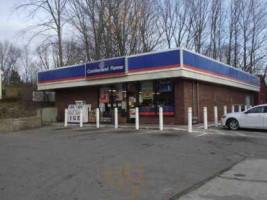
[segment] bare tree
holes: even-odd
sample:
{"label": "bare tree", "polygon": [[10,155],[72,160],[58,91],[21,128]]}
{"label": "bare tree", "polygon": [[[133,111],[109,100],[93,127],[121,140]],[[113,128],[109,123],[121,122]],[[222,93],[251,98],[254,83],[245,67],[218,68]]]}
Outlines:
{"label": "bare tree", "polygon": [[77,41],[71,40],[69,41],[65,41],[63,44],[64,54],[64,58],[66,65],[73,65],[83,63],[87,62],[86,61],[86,55],[83,54],[83,49],[79,46],[82,46],[76,42]]}
{"label": "bare tree", "polygon": [[63,58],[62,35],[63,27],[67,20],[65,17],[65,15],[67,0],[28,0],[28,2],[21,4],[16,7],[16,10],[24,10],[22,11],[28,10],[28,17],[30,20],[34,19],[38,19],[37,23],[25,29],[22,33],[28,33],[33,31],[34,32],[31,37],[31,40],[38,36],[44,36],[43,44],[44,43],[56,44],[59,61],[58,66],[64,66]]}
{"label": "bare tree", "polygon": [[29,0],[16,8],[20,10],[26,10],[30,19],[37,23],[23,31],[30,34],[32,39],[43,35],[43,39],[36,51],[35,57],[30,59],[29,64],[25,59],[23,65],[27,66],[27,70],[33,70],[34,65],[41,69],[48,69],[59,66],[76,64],[109,57],[121,56],[151,51],[160,48],[170,48],[174,46],[182,46],[195,51],[226,62],[234,67],[243,69],[251,73],[264,73],[267,54],[267,22],[266,18],[267,4],[266,0],[228,0],[227,2],[220,0],[97,0]]}
{"label": "bare tree", "polygon": [[224,18],[223,4],[221,0],[215,0],[211,2],[210,15],[210,22],[209,26],[210,32],[210,37],[209,42],[210,42],[207,52],[208,50],[208,55],[215,59],[219,59],[222,60],[222,57],[220,49],[222,48],[222,39],[224,23],[223,17]]}
{"label": "bare tree", "polygon": [[160,31],[159,22],[158,16],[154,7],[156,5],[154,1],[156,0],[139,0],[139,16],[138,14],[139,20],[139,33],[141,40],[142,53],[143,52],[148,52],[153,50],[158,46],[161,41],[162,32]]}
{"label": "bare tree", "polygon": [[192,17],[188,11],[189,3],[187,0],[180,0],[182,1],[177,1],[175,5],[175,16],[176,24],[174,32],[174,40],[177,48],[183,46],[190,49],[190,44],[193,38],[191,33],[192,33]]}
{"label": "bare tree", "polygon": [[51,46],[41,46],[37,47],[36,51],[37,61],[36,61],[38,64],[40,70],[48,70],[54,67],[52,67],[53,62],[52,57],[53,57],[51,53],[50,53],[52,50]]}
{"label": "bare tree", "polygon": [[[251,73],[256,73],[258,66],[256,65],[260,64],[260,66],[267,66],[264,64],[262,65],[260,62],[265,59],[267,54],[265,49],[267,46],[266,47],[267,32],[266,27],[267,23],[266,21],[267,13],[266,8],[267,10],[267,3],[262,2],[258,0],[251,0],[251,15],[252,15],[250,30],[248,46],[248,54],[249,54],[247,63],[248,67],[247,66],[247,71]],[[261,44],[265,44],[265,46],[263,45]]]}
{"label": "bare tree", "polygon": [[91,54],[90,50],[91,50],[90,38],[90,34],[89,29],[90,31],[90,25],[88,15],[85,15],[84,13],[84,9],[86,9],[86,6],[85,1],[81,0],[70,0],[69,3],[70,7],[67,12],[69,16],[71,25],[73,25],[78,32],[81,36],[81,38],[83,45],[82,45],[84,48],[85,49],[86,61],[90,61],[91,59]]}
{"label": "bare tree", "polygon": [[20,66],[22,74],[22,76],[23,80],[27,83],[30,82],[31,78],[30,74],[32,70],[30,67],[30,66],[32,63],[32,56],[30,54],[29,45],[24,45],[23,47],[23,51],[21,53],[20,61],[21,65]]}
{"label": "bare tree", "polygon": [[179,14],[177,13],[178,1],[174,0],[160,0],[159,3],[158,8],[160,16],[160,19],[162,30],[164,33],[165,38],[167,43],[168,48],[171,48],[172,44],[172,42],[176,29],[178,17],[175,15]]}
{"label": "bare tree", "polygon": [[21,54],[21,50],[17,47],[15,46],[11,43],[7,41],[3,41],[5,42],[0,42],[0,68],[3,72],[3,79],[4,83],[9,84],[10,82],[11,73],[13,72],[17,72],[18,70],[18,64]]}
{"label": "bare tree", "polygon": [[204,38],[207,36],[205,35],[208,23],[208,17],[209,1],[207,0],[188,0],[189,4],[189,11],[192,19],[191,23],[192,23],[192,32],[194,39],[194,45],[195,51],[200,53],[204,44]]}

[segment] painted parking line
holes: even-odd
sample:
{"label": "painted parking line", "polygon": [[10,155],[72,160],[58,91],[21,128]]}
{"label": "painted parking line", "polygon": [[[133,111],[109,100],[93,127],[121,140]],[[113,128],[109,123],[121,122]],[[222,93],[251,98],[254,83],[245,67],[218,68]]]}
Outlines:
{"label": "painted parking line", "polygon": [[205,132],[201,134],[196,136],[197,137],[199,137],[204,136],[208,134],[209,133]]}
{"label": "painted parking line", "polygon": [[225,135],[227,134],[223,132],[218,130],[214,130],[215,132],[221,135]]}
{"label": "painted parking line", "polygon": [[245,137],[248,136],[240,132],[236,131],[230,131],[233,133],[237,135],[243,137]]}

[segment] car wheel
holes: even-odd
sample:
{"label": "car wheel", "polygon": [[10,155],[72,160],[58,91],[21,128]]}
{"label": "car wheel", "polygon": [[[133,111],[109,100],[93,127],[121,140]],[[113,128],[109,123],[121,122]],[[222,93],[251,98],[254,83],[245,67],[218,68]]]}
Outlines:
{"label": "car wheel", "polygon": [[237,130],[239,127],[239,122],[235,119],[229,119],[228,123],[226,124],[228,124],[228,128],[232,130]]}

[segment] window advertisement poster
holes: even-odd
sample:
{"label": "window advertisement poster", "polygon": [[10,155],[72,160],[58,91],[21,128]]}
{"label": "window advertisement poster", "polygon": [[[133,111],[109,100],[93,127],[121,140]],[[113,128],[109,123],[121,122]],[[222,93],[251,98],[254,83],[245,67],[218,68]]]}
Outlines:
{"label": "window advertisement poster", "polygon": [[146,82],[142,82],[141,85],[141,94],[142,100],[153,100],[153,94],[154,96],[153,87],[153,81],[144,81]]}
{"label": "window advertisement poster", "polygon": [[109,88],[107,87],[101,87],[100,90],[100,97],[99,102],[105,104],[105,103],[109,103]]}

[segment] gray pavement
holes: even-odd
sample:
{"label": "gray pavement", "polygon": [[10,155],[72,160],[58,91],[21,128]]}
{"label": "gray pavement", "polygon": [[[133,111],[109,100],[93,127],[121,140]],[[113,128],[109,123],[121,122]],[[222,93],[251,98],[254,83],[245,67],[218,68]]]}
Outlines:
{"label": "gray pavement", "polygon": [[196,190],[180,198],[180,200],[192,200],[190,199],[199,200],[205,200],[209,199],[214,200],[262,200],[267,199],[267,159],[253,159],[241,162],[235,166],[230,170],[218,176],[212,180],[208,182]]}
{"label": "gray pavement", "polygon": [[137,131],[131,128],[115,129],[108,127],[97,129],[93,127],[77,128],[79,127],[62,128],[58,126],[54,126],[20,132],[0,134],[0,199],[9,200],[19,199],[24,200],[56,200],[76,200],[152,200],[178,199],[182,196],[186,195],[203,184],[231,168],[245,159],[267,159],[267,133],[259,131],[230,131],[223,129],[210,129],[206,131],[198,129],[191,133],[179,130],[170,130],[162,131],[146,129]]}

